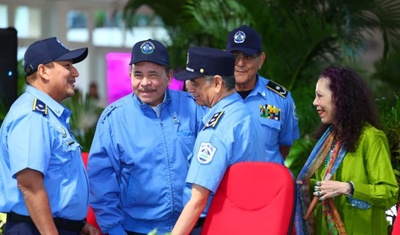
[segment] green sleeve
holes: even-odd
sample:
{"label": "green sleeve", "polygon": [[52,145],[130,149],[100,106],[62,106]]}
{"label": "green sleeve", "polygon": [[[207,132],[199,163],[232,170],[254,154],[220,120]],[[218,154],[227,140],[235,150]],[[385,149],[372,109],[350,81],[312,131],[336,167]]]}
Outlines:
{"label": "green sleeve", "polygon": [[[349,181],[353,181],[355,190],[354,191],[353,197],[367,202],[376,207],[387,209],[394,205],[397,201],[398,195],[398,186],[391,163],[390,157],[390,153],[387,139],[384,133],[374,128],[368,128],[361,137],[358,148],[354,153],[350,154],[345,158],[358,158],[354,162],[354,168],[352,168],[354,178],[349,177]],[[360,158],[365,162],[357,162]],[[358,167],[363,165],[365,167]]]}

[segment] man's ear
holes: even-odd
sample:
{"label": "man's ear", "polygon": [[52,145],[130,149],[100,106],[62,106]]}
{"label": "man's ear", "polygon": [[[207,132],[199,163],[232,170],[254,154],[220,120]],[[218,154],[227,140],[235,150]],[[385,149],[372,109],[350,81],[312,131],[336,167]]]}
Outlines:
{"label": "man's ear", "polygon": [[168,79],[168,87],[172,79],[173,75],[173,71],[170,69],[167,75]]}
{"label": "man's ear", "polygon": [[218,93],[220,92],[223,86],[223,81],[221,76],[219,75],[215,75],[213,80],[212,83],[212,84],[214,87],[215,92]]}
{"label": "man's ear", "polygon": [[262,69],[261,68],[266,58],[266,54],[263,52],[262,52],[259,57],[259,60],[258,69]]}
{"label": "man's ear", "polygon": [[37,72],[40,76],[42,78],[46,80],[50,80],[49,72],[49,68],[47,67],[43,64],[39,64],[37,71]]}

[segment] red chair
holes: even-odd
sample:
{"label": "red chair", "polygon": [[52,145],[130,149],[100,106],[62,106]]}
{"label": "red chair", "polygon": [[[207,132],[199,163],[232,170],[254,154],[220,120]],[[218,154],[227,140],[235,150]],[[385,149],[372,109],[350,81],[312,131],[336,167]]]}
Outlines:
{"label": "red chair", "polygon": [[[87,223],[88,223],[94,226],[100,230],[101,231],[98,225],[93,211],[91,207],[89,205],[88,211],[87,218],[86,216]],[[87,163],[89,154],[88,152],[82,152],[82,158],[85,165],[87,168]],[[101,232],[100,235],[103,235]]]}
{"label": "red chair", "polygon": [[228,169],[213,199],[202,230],[202,235],[228,234],[232,235],[239,234],[262,234],[277,235],[290,234],[294,218],[296,197],[296,192],[295,181],[289,169],[285,166],[273,163],[263,162],[242,162],[233,165]]}

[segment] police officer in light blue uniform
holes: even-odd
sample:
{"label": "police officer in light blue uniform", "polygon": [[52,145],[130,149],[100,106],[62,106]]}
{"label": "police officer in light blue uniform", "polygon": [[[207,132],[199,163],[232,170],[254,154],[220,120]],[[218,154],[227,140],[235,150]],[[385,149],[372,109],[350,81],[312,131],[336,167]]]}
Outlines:
{"label": "police officer in light blue uniform", "polygon": [[90,234],[99,234],[99,231],[92,226],[85,224],[89,201],[89,186],[85,168],[81,156],[81,147],[70,131],[69,123],[71,112],[61,104],[61,100],[74,95],[74,84],[79,74],[73,64],[82,61],[87,57],[88,49],[84,48],[70,51],[55,37],[38,41],[29,46],[24,57],[24,64],[27,87],[25,92],[13,104],[3,122],[0,131],[0,211],[8,214],[5,229],[5,234],[62,234],[67,235]]}
{"label": "police officer in light blue uniform", "polygon": [[111,235],[138,234],[146,234],[156,228],[159,234],[163,234],[171,230],[183,208],[182,195],[189,164],[188,157],[193,148],[196,136],[202,126],[201,118],[204,114],[204,108],[198,106],[189,92],[170,90],[167,87],[172,75],[169,65],[169,57],[166,48],[158,41],[150,39],[136,43],[133,47],[131,62],[131,76],[134,93],[128,95],[113,103],[106,108],[99,119],[89,156],[88,168],[91,190],[91,205],[96,215],[97,221],[102,231]]}
{"label": "police officer in light blue uniform", "polygon": [[218,49],[203,47],[191,47],[188,52],[188,60],[186,70],[174,75],[179,80],[190,80],[189,92],[191,92],[199,105],[204,105],[211,108],[203,118],[204,128],[199,132],[191,158],[191,163],[186,181],[184,201],[186,205],[171,234],[189,234],[194,227],[192,234],[199,234],[205,216],[211,201],[228,167],[238,162],[251,161],[265,161],[264,146],[264,137],[260,124],[243,102],[241,97],[236,93],[234,88],[235,84],[234,71],[235,58],[232,54]]}
{"label": "police officer in light blue uniform", "polygon": [[258,71],[262,66],[266,56],[262,49],[261,39],[258,33],[253,29],[245,25],[232,30],[229,34],[227,39],[226,50],[233,53],[236,58],[235,68],[236,88],[237,92],[242,96],[244,102],[254,115],[258,117],[262,125],[266,138],[265,144],[266,160],[283,163],[289,152],[294,140],[299,139],[298,121],[297,117],[295,104],[290,93],[287,89],[271,80],[258,75]]}

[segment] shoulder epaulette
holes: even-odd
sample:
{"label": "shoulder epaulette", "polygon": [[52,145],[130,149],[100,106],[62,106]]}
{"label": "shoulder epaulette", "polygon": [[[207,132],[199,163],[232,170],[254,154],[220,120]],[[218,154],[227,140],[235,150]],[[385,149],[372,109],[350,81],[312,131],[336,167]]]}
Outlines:
{"label": "shoulder epaulette", "polygon": [[36,98],[34,100],[32,111],[35,111],[43,114],[43,116],[46,116],[47,114],[48,108],[47,110],[47,105],[43,102],[40,100]]}
{"label": "shoulder epaulette", "polygon": [[210,119],[206,125],[204,126],[203,130],[204,130],[210,127],[214,128],[217,124],[224,112],[225,111],[222,111],[215,113]]}
{"label": "shoulder epaulette", "polygon": [[286,98],[289,92],[288,91],[286,88],[278,84],[271,80],[270,79],[266,87],[271,90],[278,94],[279,95],[284,98]]}

